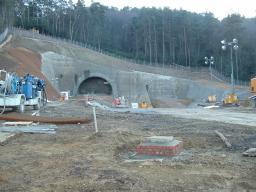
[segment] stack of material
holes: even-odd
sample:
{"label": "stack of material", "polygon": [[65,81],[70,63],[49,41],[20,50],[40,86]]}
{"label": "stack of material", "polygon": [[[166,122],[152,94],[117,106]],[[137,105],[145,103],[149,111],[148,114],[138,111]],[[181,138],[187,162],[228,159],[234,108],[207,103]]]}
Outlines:
{"label": "stack of material", "polygon": [[182,151],[183,147],[183,142],[175,139],[171,136],[154,136],[152,137],[146,137],[142,143],[137,146],[136,150],[137,154],[153,155],[166,156],[175,156],[179,154]]}
{"label": "stack of material", "polygon": [[55,134],[56,132],[57,126],[55,125],[43,125],[35,124],[32,122],[6,122],[2,124],[4,125],[0,127],[0,132],[17,133],[33,133],[50,134]]}

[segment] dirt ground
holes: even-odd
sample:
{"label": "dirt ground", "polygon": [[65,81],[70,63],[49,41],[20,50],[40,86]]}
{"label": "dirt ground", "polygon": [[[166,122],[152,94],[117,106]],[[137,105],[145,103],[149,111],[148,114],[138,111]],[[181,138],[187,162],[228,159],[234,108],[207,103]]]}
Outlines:
{"label": "dirt ground", "polygon": [[4,48],[6,49],[1,49],[0,52],[0,69],[4,69],[8,71],[9,72],[15,72],[21,77],[22,77],[28,73],[46,80],[46,88],[48,95],[48,99],[53,100],[55,100],[60,97],[59,93],[57,92],[50,82],[41,71],[41,58],[40,54],[38,54],[27,49],[20,47],[13,48],[8,46]]}
{"label": "dirt ground", "polygon": [[48,94],[48,98],[51,99],[55,99],[59,97],[59,94],[51,84],[50,82],[41,71],[41,56],[38,54],[27,49],[23,48],[19,47],[21,48],[9,48],[8,51],[9,55],[15,59],[17,62],[18,60],[18,66],[19,66],[15,71],[19,76],[23,76],[29,73],[40,78],[44,79],[46,82],[46,89]]}
{"label": "dirt ground", "polygon": [[[58,126],[57,133],[53,135],[35,134],[22,134],[10,140],[4,145],[0,147],[0,192],[8,192],[36,192],[43,191],[50,192],[54,191],[59,192],[70,191],[74,192],[119,191],[136,191],[140,192],[147,191],[157,192],[180,191],[230,191],[235,192],[256,191],[256,159],[252,157],[244,157],[240,154],[249,147],[256,146],[256,127],[233,124],[226,124],[222,122],[184,119],[170,115],[156,114],[147,115],[143,114],[118,113],[103,111],[97,108],[97,116],[100,133],[94,134],[93,123],[86,125],[68,125]],[[152,135],[166,135],[174,136],[184,142],[184,150],[178,157],[165,159],[161,162],[136,162],[128,163],[124,161],[124,157],[131,152],[144,136]],[[52,116],[92,116],[92,109],[84,106],[84,102],[77,100],[73,100],[63,103],[51,103],[41,111],[39,115]],[[227,149],[219,138],[215,135],[214,130],[218,130],[227,136],[233,146],[232,149]]]}

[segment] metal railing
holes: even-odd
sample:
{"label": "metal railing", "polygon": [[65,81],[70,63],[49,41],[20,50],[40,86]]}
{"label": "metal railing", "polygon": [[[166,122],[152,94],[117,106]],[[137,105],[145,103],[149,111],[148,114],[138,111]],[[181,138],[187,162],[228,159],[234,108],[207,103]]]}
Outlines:
{"label": "metal railing", "polygon": [[[231,84],[231,76],[230,78],[225,76],[218,71],[214,69],[212,69],[212,74],[214,78],[222,82],[223,82]],[[234,85],[238,86],[247,87],[249,86],[249,82],[247,81],[243,81],[234,79]]]}

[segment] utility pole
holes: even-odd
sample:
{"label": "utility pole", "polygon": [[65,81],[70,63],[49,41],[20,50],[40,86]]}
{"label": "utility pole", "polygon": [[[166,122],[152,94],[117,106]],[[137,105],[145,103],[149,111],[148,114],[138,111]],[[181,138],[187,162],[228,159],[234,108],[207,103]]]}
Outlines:
{"label": "utility pole", "polygon": [[231,42],[227,42],[224,40],[221,41],[223,51],[224,49],[224,52],[227,48],[228,45],[230,48],[230,52],[231,68],[231,78],[232,90],[232,94],[236,93],[235,92],[234,83],[234,73],[233,58],[233,48],[235,51],[238,50],[239,46],[238,48],[238,40],[234,38]]}
{"label": "utility pole", "polygon": [[209,64],[209,68],[211,79],[212,81],[212,66],[214,63],[214,58],[212,55],[210,58],[206,57],[203,59],[205,59],[205,63],[206,65]]}

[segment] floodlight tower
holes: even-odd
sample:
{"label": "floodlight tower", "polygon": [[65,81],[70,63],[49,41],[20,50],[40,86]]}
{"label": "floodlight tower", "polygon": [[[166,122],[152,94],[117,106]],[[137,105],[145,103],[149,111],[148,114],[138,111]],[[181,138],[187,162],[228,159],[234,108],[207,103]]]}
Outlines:
{"label": "floodlight tower", "polygon": [[238,40],[234,38],[231,42],[226,42],[226,40],[222,40],[221,42],[222,46],[222,50],[224,50],[224,52],[227,48],[228,45],[230,48],[230,52],[231,68],[231,79],[232,89],[232,93],[233,95],[235,91],[234,88],[234,73],[233,58],[233,48],[235,51],[238,50],[239,46],[238,45]]}
{"label": "floodlight tower", "polygon": [[212,55],[210,58],[206,57],[203,59],[205,59],[205,63],[206,65],[209,64],[209,67],[211,79],[212,81],[212,66],[214,63],[214,58]]}

